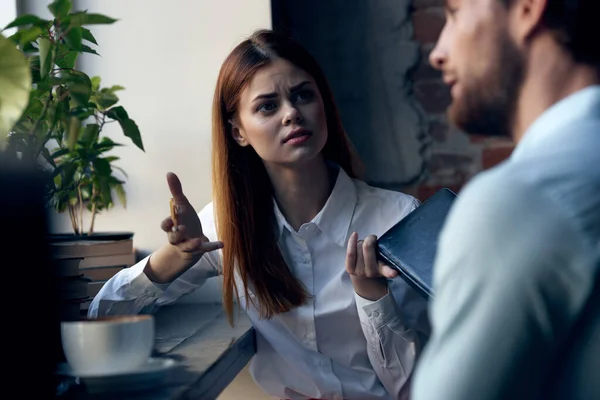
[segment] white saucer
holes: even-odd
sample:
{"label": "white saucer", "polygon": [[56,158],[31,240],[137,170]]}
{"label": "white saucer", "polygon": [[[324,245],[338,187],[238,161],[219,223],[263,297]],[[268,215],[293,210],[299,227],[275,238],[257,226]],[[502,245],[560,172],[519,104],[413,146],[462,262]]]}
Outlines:
{"label": "white saucer", "polygon": [[71,369],[68,363],[62,363],[58,365],[57,374],[77,378],[83,382],[88,390],[92,392],[122,390],[137,390],[154,386],[160,383],[166,372],[178,364],[176,361],[170,358],[159,358],[151,357],[144,365],[134,370],[123,372],[103,374],[79,374]]}

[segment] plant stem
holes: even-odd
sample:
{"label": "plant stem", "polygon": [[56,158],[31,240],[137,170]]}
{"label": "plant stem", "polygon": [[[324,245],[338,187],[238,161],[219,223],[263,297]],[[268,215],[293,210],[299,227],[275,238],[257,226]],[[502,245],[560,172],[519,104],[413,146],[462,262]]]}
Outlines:
{"label": "plant stem", "polygon": [[88,235],[92,236],[94,229],[95,219],[97,212],[97,206],[96,201],[97,189],[96,184],[93,184],[92,195],[92,208],[91,212],[92,214],[90,228],[88,234]]}
{"label": "plant stem", "polygon": [[72,224],[73,229],[75,234],[78,234],[78,230],[76,214],[74,209],[73,205],[69,205],[68,207],[70,219]]}
{"label": "plant stem", "polygon": [[79,234],[83,234],[83,211],[84,207],[83,202],[81,189],[81,185],[78,185],[77,189],[78,191],[79,214],[80,220],[80,227],[79,225],[80,230]]}

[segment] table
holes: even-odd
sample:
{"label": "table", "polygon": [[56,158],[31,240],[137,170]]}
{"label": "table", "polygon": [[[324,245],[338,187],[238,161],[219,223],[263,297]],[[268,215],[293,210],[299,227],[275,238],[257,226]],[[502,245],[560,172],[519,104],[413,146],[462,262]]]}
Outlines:
{"label": "table", "polygon": [[90,399],[97,400],[106,399],[115,400],[119,399],[136,400],[140,399],[155,400],[178,400],[197,399],[208,400],[215,399],[245,366],[256,352],[255,333],[254,329],[243,311],[236,318],[236,322],[233,328],[229,325],[221,304],[184,304],[180,305],[163,306],[155,315],[156,333],[155,356],[169,357],[178,361],[178,365],[169,371],[160,385],[142,390],[98,393],[88,393],[83,385],[77,384],[73,381],[63,381],[68,388],[59,398],[65,399]]}

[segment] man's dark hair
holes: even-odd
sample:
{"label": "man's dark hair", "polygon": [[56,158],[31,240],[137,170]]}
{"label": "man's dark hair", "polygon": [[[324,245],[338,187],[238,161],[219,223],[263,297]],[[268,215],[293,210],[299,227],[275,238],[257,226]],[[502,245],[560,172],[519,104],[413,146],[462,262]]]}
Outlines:
{"label": "man's dark hair", "polygon": [[[556,40],[568,50],[576,62],[587,64],[600,68],[600,44],[598,42],[600,38],[600,0],[548,0],[546,9],[543,16],[542,25],[553,32]],[[506,6],[510,6],[516,0],[501,0]]]}

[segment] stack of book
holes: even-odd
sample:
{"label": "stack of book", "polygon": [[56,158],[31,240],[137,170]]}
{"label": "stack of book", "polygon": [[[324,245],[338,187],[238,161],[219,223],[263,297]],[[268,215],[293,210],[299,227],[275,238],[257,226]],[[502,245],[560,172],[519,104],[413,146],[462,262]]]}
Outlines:
{"label": "stack of book", "polygon": [[61,302],[61,320],[72,320],[79,319],[81,315],[86,313],[90,303],[106,282],[110,278],[123,269],[132,266],[136,260],[133,244],[133,238],[117,240],[83,240],[54,242],[50,244],[53,266],[55,273],[58,277],[58,289]]}

